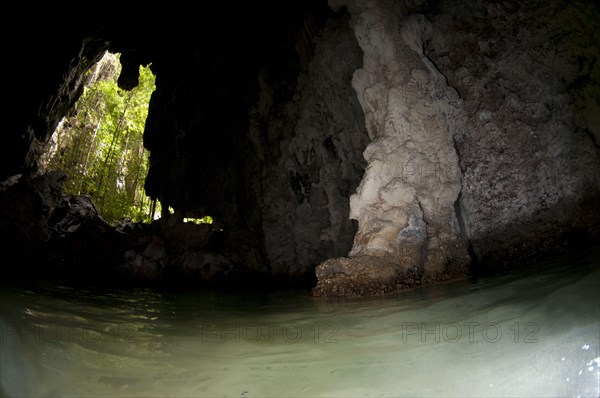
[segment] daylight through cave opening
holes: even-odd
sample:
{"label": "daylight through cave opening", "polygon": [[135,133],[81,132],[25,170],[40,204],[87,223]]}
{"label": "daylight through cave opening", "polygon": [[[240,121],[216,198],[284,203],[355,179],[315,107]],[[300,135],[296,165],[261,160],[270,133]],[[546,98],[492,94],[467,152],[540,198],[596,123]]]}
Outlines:
{"label": "daylight through cave opening", "polygon": [[147,175],[149,153],[143,146],[143,135],[150,98],[155,89],[155,77],[149,67],[139,66],[139,85],[127,91],[118,87],[117,79],[121,71],[120,54],[107,52],[85,75],[85,88],[72,113],[64,117],[57,127],[40,161],[41,170],[61,170],[68,175],[64,188],[69,195],[90,195],[104,218],[110,222],[125,218],[138,222],[150,222],[154,214],[160,214],[160,209],[153,208],[152,201],[144,192],[144,183]]}

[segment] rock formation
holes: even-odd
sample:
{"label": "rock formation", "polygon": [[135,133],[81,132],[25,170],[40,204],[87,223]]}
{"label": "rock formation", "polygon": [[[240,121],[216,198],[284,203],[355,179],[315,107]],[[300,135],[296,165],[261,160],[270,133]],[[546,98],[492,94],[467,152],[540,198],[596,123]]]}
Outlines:
{"label": "rock formation", "polygon": [[447,84],[445,78],[423,52],[425,41],[432,39],[432,27],[423,14],[409,14],[392,1],[357,2],[348,3],[356,36],[364,54],[363,67],[354,73],[353,84],[364,111],[371,142],[363,154],[369,164],[360,186],[351,199],[351,217],[358,220],[359,227],[350,256],[351,260],[329,260],[318,267],[319,285],[315,288],[318,294],[361,295],[365,293],[386,292],[407,284],[457,277],[466,272],[469,261],[465,243],[461,238],[455,207],[461,187],[461,175],[452,136],[463,128],[464,114],[462,103],[456,91]]}
{"label": "rock formation", "polygon": [[358,186],[366,165],[362,153],[368,142],[362,111],[351,86],[352,75],[361,62],[361,53],[346,18],[331,20],[316,39],[314,53],[306,71],[299,76],[295,94],[288,103],[277,104],[273,97],[273,88],[269,85],[267,76],[259,77],[261,84],[260,98],[252,113],[251,140],[258,171],[251,178],[261,183],[255,188],[262,217],[262,227],[267,258],[273,273],[287,275],[293,278],[314,277],[314,265],[325,259],[347,254],[351,247],[355,229],[350,219],[348,197]]}
{"label": "rock formation", "polygon": [[[559,252],[580,250],[600,240],[600,7],[592,2],[540,1],[473,2],[412,0],[265,0],[238,4],[206,3],[200,13],[165,8],[150,18],[85,19],[58,24],[49,15],[30,25],[30,37],[14,37],[7,50],[16,60],[9,92],[17,93],[0,155],[0,239],[6,251],[19,255],[51,274],[100,275],[134,283],[165,281],[228,285],[245,280],[309,284],[317,295],[368,295],[515,267]],[[39,174],[39,157],[61,118],[73,109],[88,70],[106,50],[120,52],[123,68],[118,82],[125,90],[136,86],[138,65],[151,65],[158,86],[151,100],[143,141],[152,154],[145,192],[176,212],[151,225],[107,225],[86,197],[67,198],[60,192],[61,173]],[[223,232],[183,223],[183,218],[209,214],[222,222]],[[94,267],[84,268],[96,252],[101,253]]]}
{"label": "rock formation", "polygon": [[576,37],[583,36],[585,27],[567,28],[565,20],[583,20],[586,13],[598,15],[598,9],[585,4],[544,7],[541,3],[471,3],[466,8],[454,1],[439,2],[435,11],[425,15],[414,11],[429,9],[427,3],[413,4],[384,1],[331,1],[333,8],[348,6],[356,36],[364,52],[363,68],[354,73],[353,85],[361,102],[372,141],[364,152],[369,165],[360,186],[351,200],[351,216],[359,220],[359,230],[348,258],[327,260],[316,269],[320,281],[315,290],[320,295],[358,295],[388,291],[404,286],[461,276],[470,262],[465,246],[468,242],[473,256],[472,271],[495,270],[533,258],[557,245],[598,234],[600,159],[593,141],[598,129],[589,111],[596,105],[599,80],[587,73],[596,68],[598,46],[585,39],[577,43]]}
{"label": "rock formation", "polygon": [[491,271],[509,267],[569,242],[584,245],[587,233],[597,234],[600,208],[600,161],[599,152],[600,122],[596,108],[599,104],[600,78],[598,37],[600,9],[590,3],[505,2],[496,4],[472,3],[467,11],[457,2],[450,1],[440,4],[439,13],[431,18],[438,34],[425,47],[425,51],[462,97],[467,122],[454,136],[463,178],[459,206],[463,231],[477,260],[474,268]]}

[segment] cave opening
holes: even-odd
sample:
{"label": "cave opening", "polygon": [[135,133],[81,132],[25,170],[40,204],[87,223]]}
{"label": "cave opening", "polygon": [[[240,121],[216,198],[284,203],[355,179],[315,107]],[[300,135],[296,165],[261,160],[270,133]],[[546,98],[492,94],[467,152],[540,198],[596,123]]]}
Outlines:
{"label": "cave opening", "polygon": [[89,195],[105,220],[112,223],[126,218],[134,222],[150,222],[161,212],[160,203],[155,202],[145,194],[144,185],[149,166],[149,151],[143,146],[143,132],[147,117],[150,98],[155,89],[155,76],[148,66],[140,65],[138,84],[128,90],[121,89],[117,81],[122,69],[120,60],[121,54],[107,51],[84,75],[84,90],[71,112],[61,119],[39,160],[40,173],[59,170],[68,175],[63,187],[67,195]]}

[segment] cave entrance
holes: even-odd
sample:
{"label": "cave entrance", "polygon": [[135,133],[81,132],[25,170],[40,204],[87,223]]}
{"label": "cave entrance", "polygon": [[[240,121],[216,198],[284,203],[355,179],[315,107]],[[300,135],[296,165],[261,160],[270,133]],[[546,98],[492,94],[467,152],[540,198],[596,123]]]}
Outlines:
{"label": "cave entrance", "polygon": [[40,171],[61,170],[69,176],[65,186],[65,193],[72,195],[90,195],[106,221],[111,222],[128,218],[136,222],[150,222],[161,209],[157,200],[154,204],[144,191],[144,183],[147,175],[149,152],[143,147],[143,135],[150,98],[155,89],[155,77],[149,67],[140,66],[139,85],[129,91],[121,90],[116,83],[121,70],[120,55],[108,52],[86,74],[84,91],[71,113],[62,119],[52,136],[40,161]]}

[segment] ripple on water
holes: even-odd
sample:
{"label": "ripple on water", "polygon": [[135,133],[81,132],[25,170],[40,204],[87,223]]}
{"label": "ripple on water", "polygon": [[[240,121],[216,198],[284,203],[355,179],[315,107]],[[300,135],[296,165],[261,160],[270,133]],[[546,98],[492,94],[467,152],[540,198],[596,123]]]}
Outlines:
{"label": "ripple on water", "polygon": [[362,299],[314,299],[305,292],[275,292],[262,294],[199,292],[175,293],[149,289],[119,290],[79,289],[65,286],[3,287],[0,293],[2,389],[7,396],[234,396],[337,396],[597,396],[600,373],[600,292],[600,263],[597,256],[568,264],[564,262],[540,264],[535,272],[513,273]]}

